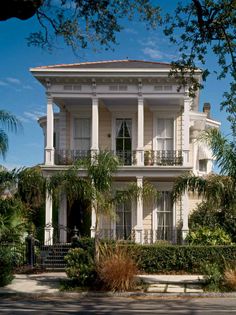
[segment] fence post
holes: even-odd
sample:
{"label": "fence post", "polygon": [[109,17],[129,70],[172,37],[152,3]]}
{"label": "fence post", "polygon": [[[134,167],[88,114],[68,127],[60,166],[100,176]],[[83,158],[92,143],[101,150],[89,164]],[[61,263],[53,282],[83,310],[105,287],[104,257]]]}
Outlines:
{"label": "fence post", "polygon": [[34,267],[35,255],[34,246],[35,240],[31,232],[29,232],[28,235],[25,240],[26,242],[26,255],[27,265],[28,265],[32,268]]}

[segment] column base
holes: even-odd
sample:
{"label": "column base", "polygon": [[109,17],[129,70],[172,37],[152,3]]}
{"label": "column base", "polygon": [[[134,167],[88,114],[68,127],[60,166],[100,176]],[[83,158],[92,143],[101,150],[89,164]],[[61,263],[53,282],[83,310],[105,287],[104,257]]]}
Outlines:
{"label": "column base", "polygon": [[187,229],[182,228],[182,244],[185,244],[186,242],[186,238],[189,232],[189,230]]}
{"label": "column base", "polygon": [[54,159],[55,152],[54,148],[45,148],[45,164],[48,165],[53,165],[55,164]]}
{"label": "column base", "polygon": [[137,228],[134,230],[135,234],[135,243],[137,243],[142,244],[143,242],[143,229],[141,228]]}
{"label": "column base", "polygon": [[90,230],[90,234],[91,238],[95,238],[95,227],[91,227]]}
{"label": "column base", "polygon": [[44,245],[53,245],[53,234],[54,228],[51,226],[45,226],[44,229]]}

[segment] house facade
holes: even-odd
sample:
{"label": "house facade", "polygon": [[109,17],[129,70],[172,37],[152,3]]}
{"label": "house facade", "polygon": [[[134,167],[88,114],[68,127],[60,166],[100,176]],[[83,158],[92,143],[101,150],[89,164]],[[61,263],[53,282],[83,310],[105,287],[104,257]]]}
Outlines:
{"label": "house facade", "polygon": [[[101,237],[117,239],[127,239],[131,238],[140,243],[151,243],[161,240],[166,240],[174,243],[184,238],[188,230],[188,215],[197,203],[194,197],[185,193],[179,201],[173,204],[171,194],[174,181],[177,177],[189,171],[199,175],[204,175],[212,171],[212,155],[207,147],[197,141],[199,133],[207,128],[219,127],[220,123],[210,118],[210,105],[206,102],[202,112],[199,108],[199,92],[193,100],[189,95],[187,87],[179,90],[176,80],[169,76],[171,64],[133,60],[119,60],[38,67],[31,69],[32,74],[44,86],[47,100],[47,115],[38,120],[44,132],[45,142],[45,161],[41,167],[46,177],[69,168],[77,160],[91,154],[91,152],[110,151],[120,159],[120,166],[113,179],[114,191],[124,190],[129,182],[136,182],[139,187],[143,186],[144,181],[150,181],[160,192],[160,199],[145,201],[139,198],[134,202],[126,202],[117,206],[116,219],[103,217],[100,224]],[[66,196],[62,195],[58,208],[58,222],[53,222],[53,198],[47,193],[45,215],[45,243],[51,244],[56,224],[59,229],[59,242],[68,242],[68,233],[66,227],[72,228],[76,225],[81,234],[94,236],[95,213],[86,213],[88,206],[79,200],[73,205],[69,207]],[[196,70],[196,78],[201,79],[201,70]]]}

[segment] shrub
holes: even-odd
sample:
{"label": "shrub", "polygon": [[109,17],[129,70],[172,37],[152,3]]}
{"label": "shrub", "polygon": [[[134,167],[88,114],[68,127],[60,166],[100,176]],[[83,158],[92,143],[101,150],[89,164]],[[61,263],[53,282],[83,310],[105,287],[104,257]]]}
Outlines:
{"label": "shrub", "polygon": [[236,267],[234,266],[232,267],[226,267],[224,273],[224,282],[226,287],[231,290],[235,291],[236,289]]}
{"label": "shrub", "polygon": [[222,270],[218,264],[219,263],[210,263],[212,264],[207,263],[202,266],[202,272],[204,276],[204,278],[206,282],[206,289],[207,291],[211,291],[218,292],[222,290],[223,275]]}
{"label": "shrub", "polygon": [[195,231],[191,231],[188,235],[186,239],[188,241],[190,245],[230,245],[232,242],[230,236],[222,229],[218,227],[214,228],[209,228],[205,226],[204,227],[200,227]]}
{"label": "shrub", "polygon": [[79,285],[84,286],[90,285],[96,278],[96,274],[94,261],[92,257],[89,252],[81,248],[75,248],[70,250],[69,250],[68,254],[65,256],[65,260],[67,265],[66,270],[67,276],[71,279],[77,281]]}
{"label": "shrub", "polygon": [[189,226],[191,231],[191,229],[195,230],[197,228],[201,227],[206,226],[210,228],[220,227],[221,228],[230,236],[233,242],[236,242],[236,236],[235,232],[236,228],[236,222],[235,215],[230,211],[228,211],[224,209],[220,209],[216,210],[213,205],[210,204],[206,202],[201,202],[197,207],[190,215],[189,220]]}
{"label": "shrub", "polygon": [[138,271],[137,267],[133,259],[130,257],[128,248],[122,245],[110,246],[105,244],[100,246],[100,257],[99,262],[97,268],[98,276],[104,283],[107,288],[113,291],[126,291],[134,287],[135,281],[135,276]]}
{"label": "shrub", "polygon": [[12,255],[10,250],[6,247],[7,248],[0,247],[0,287],[4,286],[10,283],[13,279],[13,270]]}
{"label": "shrub", "polygon": [[197,273],[201,273],[201,267],[204,262],[208,263],[212,263],[216,261],[222,266],[226,263],[230,263],[236,260],[236,245],[226,246],[206,246],[200,245],[196,246],[192,245],[176,245],[158,246],[154,244],[152,245],[128,245],[128,251],[136,262],[139,270],[147,273],[180,272]]}

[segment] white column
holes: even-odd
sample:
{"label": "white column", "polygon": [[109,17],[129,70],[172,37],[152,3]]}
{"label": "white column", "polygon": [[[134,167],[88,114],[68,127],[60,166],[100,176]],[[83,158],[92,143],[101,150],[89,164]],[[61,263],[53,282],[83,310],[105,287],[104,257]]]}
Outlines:
{"label": "white column", "polygon": [[97,97],[93,97],[92,100],[92,127],[91,144],[91,151],[97,152],[99,148],[99,110],[98,99]]}
{"label": "white column", "polygon": [[144,165],[144,101],[142,97],[139,97],[138,100],[138,116],[137,135],[137,165],[140,166]]}
{"label": "white column", "polygon": [[59,209],[58,217],[59,229],[59,237],[60,243],[66,243],[67,241],[67,198],[65,193],[62,193],[60,198]]}
{"label": "white column", "polygon": [[189,163],[189,136],[190,122],[190,118],[189,113],[192,100],[189,98],[185,98],[184,100],[184,104],[183,123],[183,165],[188,165]]}
{"label": "white column", "polygon": [[48,94],[47,101],[47,128],[46,139],[45,158],[45,164],[48,165],[54,165],[54,149],[53,144],[54,122],[53,103],[53,99],[50,94],[49,96]]}
{"label": "white column", "polygon": [[47,189],[46,194],[46,198],[45,215],[45,220],[44,237],[44,244],[47,245],[52,245],[53,243],[53,234],[52,217],[52,196]]}
{"label": "white column", "polygon": [[[135,241],[138,243],[143,243],[143,200],[142,195],[138,194],[137,201],[137,225],[135,231],[136,229],[135,237]],[[137,177],[137,186],[140,190],[141,191],[143,187],[143,178],[141,177]]]}
{"label": "white column", "polygon": [[92,204],[91,217],[91,225],[90,232],[91,238],[94,238],[95,237],[95,233],[96,217],[96,213],[93,205]]}
{"label": "white column", "polygon": [[182,220],[183,224],[182,229],[182,239],[184,243],[189,230],[188,224],[189,206],[189,200],[188,193],[186,190],[185,192],[182,196]]}

